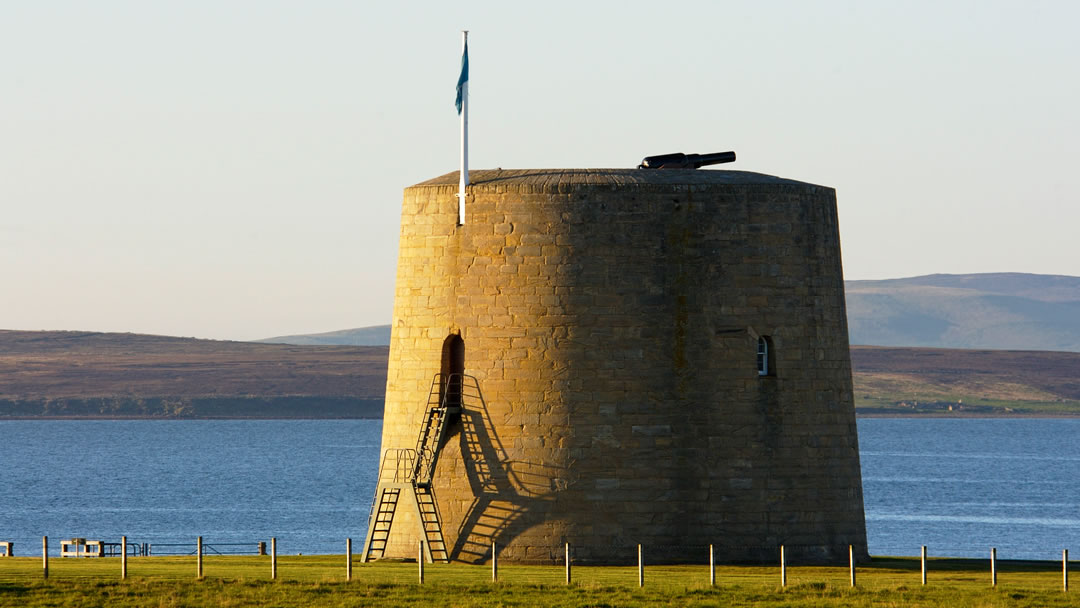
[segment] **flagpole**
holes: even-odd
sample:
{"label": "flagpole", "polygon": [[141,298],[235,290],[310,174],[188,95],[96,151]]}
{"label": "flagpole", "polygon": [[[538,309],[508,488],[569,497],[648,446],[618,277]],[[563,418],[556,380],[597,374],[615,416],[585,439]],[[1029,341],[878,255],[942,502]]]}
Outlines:
{"label": "flagpole", "polygon": [[[466,187],[469,183],[468,168],[468,79],[462,85],[461,101],[462,99],[460,133],[460,165],[459,186],[458,225],[465,225],[465,207]],[[463,30],[463,61],[467,61],[467,42],[468,30]]]}

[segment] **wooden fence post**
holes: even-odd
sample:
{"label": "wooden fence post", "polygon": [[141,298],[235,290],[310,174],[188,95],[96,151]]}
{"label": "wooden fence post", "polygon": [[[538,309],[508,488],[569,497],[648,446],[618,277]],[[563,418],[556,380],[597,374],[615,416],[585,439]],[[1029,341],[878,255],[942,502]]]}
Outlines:
{"label": "wooden fence post", "polygon": [[42,539],[42,543],[43,551],[42,549],[43,563],[43,578],[48,579],[49,572],[48,557],[48,537],[43,535]]}
{"label": "wooden fence post", "polygon": [[277,575],[277,558],[276,541],[276,537],[271,537],[271,579],[276,581]]}
{"label": "wooden fence post", "polygon": [[716,575],[715,568],[715,563],[714,548],[711,543],[709,546],[709,554],[710,576],[710,586],[715,586]]}
{"label": "wooden fence post", "polygon": [[853,545],[849,545],[849,559],[850,581],[850,585],[852,588],[856,587],[856,568],[855,564],[854,555]]}
{"label": "wooden fence post", "polygon": [[197,579],[203,579],[203,537],[198,535],[197,540]]}
{"label": "wooden fence post", "polygon": [[921,581],[924,586],[927,584],[927,546],[923,545],[921,548]]}
{"label": "wooden fence post", "polygon": [[492,575],[492,582],[494,583],[498,581],[497,553],[496,541],[492,541],[491,549]]}
{"label": "wooden fence post", "polygon": [[570,585],[572,580],[571,575],[571,561],[570,546],[568,542],[565,545],[565,575],[566,585]]}
{"label": "wooden fence post", "polygon": [[346,542],[346,581],[351,581],[352,577],[352,545],[351,538],[347,537]]}
{"label": "wooden fence post", "polygon": [[1068,569],[1068,549],[1063,549],[1062,558],[1063,586],[1063,590],[1066,592],[1068,591],[1068,582],[1069,578]]}
{"label": "wooden fence post", "polygon": [[991,565],[992,587],[996,587],[997,583],[997,575],[996,552],[996,548],[991,547]]}
{"label": "wooden fence post", "polygon": [[780,550],[781,574],[781,586],[786,588],[787,580],[786,563],[785,550],[784,545],[780,545]]}
{"label": "wooden fence post", "polygon": [[644,569],[643,554],[642,545],[638,544],[637,548],[638,552],[638,582],[639,588],[644,587]]}
{"label": "wooden fence post", "polygon": [[127,578],[127,538],[124,534],[121,539],[121,576],[122,580]]}
{"label": "wooden fence post", "polygon": [[424,541],[420,540],[418,543],[418,576],[419,584],[424,584]]}

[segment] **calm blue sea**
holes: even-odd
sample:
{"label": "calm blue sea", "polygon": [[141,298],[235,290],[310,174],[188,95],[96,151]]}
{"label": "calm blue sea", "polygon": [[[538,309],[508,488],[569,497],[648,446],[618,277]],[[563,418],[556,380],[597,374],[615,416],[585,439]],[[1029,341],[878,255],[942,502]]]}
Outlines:
{"label": "calm blue sea", "polygon": [[117,542],[123,534],[133,543],[193,543],[200,534],[208,544],[249,543],[277,538],[280,553],[344,553],[346,536],[360,544],[365,535],[378,458],[382,421],[363,420],[303,421],[264,420],[208,421],[138,421],[3,421],[0,430],[0,540],[15,540],[17,555],[40,555],[42,535],[49,535],[51,552],[59,550],[57,541],[75,536]]}
{"label": "calm blue sea", "polygon": [[996,547],[1000,559],[1060,559],[1062,548],[1080,553],[1080,419],[861,419],[858,424],[869,549],[872,555],[916,555],[923,544],[933,556],[989,557],[990,547]]}
{"label": "calm blue sea", "polygon": [[[365,534],[377,463],[381,422],[369,420],[301,421],[5,421],[0,423],[0,538],[15,541],[17,555],[40,555],[41,535],[57,540],[76,536],[113,541],[126,534],[132,542],[192,544],[199,534],[207,544],[246,543],[277,537],[280,553],[342,553],[346,536],[359,547]],[[873,555],[916,555],[924,543],[932,556],[985,557],[994,545],[1001,559],[1059,559],[1062,547],[1080,553],[1080,419],[861,419],[859,425],[869,546]]]}

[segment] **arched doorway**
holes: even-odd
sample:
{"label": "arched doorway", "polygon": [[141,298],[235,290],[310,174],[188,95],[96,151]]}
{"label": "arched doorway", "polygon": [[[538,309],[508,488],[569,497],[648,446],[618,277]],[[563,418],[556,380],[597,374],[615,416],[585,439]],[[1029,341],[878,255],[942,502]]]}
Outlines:
{"label": "arched doorway", "polygon": [[465,361],[465,347],[464,342],[460,335],[454,334],[447,337],[443,344],[441,368],[442,376],[440,400],[444,406],[460,408],[462,404],[463,381]]}

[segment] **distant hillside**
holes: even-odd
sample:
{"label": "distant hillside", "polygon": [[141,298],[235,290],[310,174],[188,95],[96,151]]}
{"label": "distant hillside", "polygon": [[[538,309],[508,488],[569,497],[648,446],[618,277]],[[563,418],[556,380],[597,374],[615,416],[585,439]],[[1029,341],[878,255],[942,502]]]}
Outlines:
{"label": "distant hillside", "polygon": [[204,340],[116,333],[0,331],[0,416],[41,416],[290,417],[381,417],[388,349],[384,347],[300,346]]}
{"label": "distant hillside", "polygon": [[933,413],[974,414],[1023,413],[1080,415],[1080,353],[1056,352],[932,349],[853,346],[851,350],[856,406],[860,413]]}
{"label": "distant hillside", "polygon": [[[846,293],[851,344],[970,349],[1061,351],[1080,352],[1080,277],[1010,273],[951,275],[940,274],[909,278],[873,281],[846,281]],[[264,339],[256,342],[301,345],[389,345],[391,325],[380,325],[315,334],[284,336]]]}
{"label": "distant hillside", "polygon": [[972,349],[1064,351],[1080,352],[1080,277],[1006,273],[960,275],[933,275],[903,279],[845,282],[851,344],[893,346],[913,346]]}
{"label": "distant hillside", "polygon": [[[77,332],[0,331],[0,417],[160,417],[183,418],[234,417],[372,418],[382,416],[388,348],[384,346],[305,346],[202,340],[141,335]],[[860,414],[1029,414],[1080,415],[1080,353],[900,348],[853,346],[852,353],[856,405]]]}
{"label": "distant hillside", "polygon": [[257,340],[258,343],[271,343],[301,345],[341,345],[364,346],[384,346],[390,344],[391,325],[381,325],[313,334],[308,334],[284,336]]}

